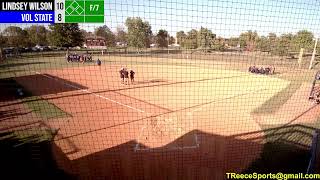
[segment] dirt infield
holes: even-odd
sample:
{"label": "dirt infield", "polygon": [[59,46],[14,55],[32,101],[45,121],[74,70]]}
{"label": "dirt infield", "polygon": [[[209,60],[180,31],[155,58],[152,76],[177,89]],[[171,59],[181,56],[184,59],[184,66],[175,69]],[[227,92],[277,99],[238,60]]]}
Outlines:
{"label": "dirt infield", "polygon": [[33,77],[22,77],[18,79],[19,83],[33,93],[53,103],[72,117],[52,119],[45,122],[50,127],[59,129],[58,134],[55,139],[54,151],[59,165],[69,172],[78,175],[82,178],[94,177],[110,177],[110,179],[125,179],[129,177],[141,177],[141,179],[200,179],[223,179],[225,172],[232,171],[239,172],[248,166],[254,159],[258,158],[264,142],[263,133],[260,127],[251,115],[251,111],[287,86],[289,82],[279,79],[239,72],[219,69],[182,66],[154,65],[137,65],[133,67],[136,72],[135,84],[129,85],[121,85],[119,74],[120,65],[106,65],[99,67],[91,66],[42,71],[34,73]]}

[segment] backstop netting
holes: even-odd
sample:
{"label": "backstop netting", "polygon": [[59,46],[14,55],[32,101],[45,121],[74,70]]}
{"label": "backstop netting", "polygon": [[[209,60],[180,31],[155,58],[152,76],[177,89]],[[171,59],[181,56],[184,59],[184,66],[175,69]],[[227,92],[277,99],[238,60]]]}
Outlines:
{"label": "backstop netting", "polygon": [[[129,0],[104,1],[103,23],[21,24],[0,24],[0,123],[2,158],[3,172],[10,177],[32,177],[97,179],[226,179],[228,173],[258,173],[297,172],[305,173],[310,166],[311,148],[314,131],[319,128],[320,98],[317,73],[319,68],[320,1],[261,1],[227,0],[223,1],[163,0],[137,1]],[[74,14],[81,14],[83,0],[68,1],[66,18],[72,18]]]}

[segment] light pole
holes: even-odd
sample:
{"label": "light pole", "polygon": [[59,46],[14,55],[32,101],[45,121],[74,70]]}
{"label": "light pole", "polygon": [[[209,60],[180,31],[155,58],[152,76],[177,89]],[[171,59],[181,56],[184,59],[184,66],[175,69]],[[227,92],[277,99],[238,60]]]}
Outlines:
{"label": "light pole", "polygon": [[167,44],[168,56],[169,54],[169,40],[170,42],[169,37],[169,33],[167,31]]}
{"label": "light pole", "polygon": [[316,38],[315,41],[314,49],[313,50],[312,57],[310,61],[309,70],[313,69],[312,68],[312,67],[315,57],[317,44],[318,42],[318,38]]}

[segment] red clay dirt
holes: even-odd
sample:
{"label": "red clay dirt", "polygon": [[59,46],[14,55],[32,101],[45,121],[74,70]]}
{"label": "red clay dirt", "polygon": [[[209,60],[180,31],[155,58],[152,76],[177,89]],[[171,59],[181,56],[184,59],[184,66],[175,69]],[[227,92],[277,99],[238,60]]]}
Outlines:
{"label": "red clay dirt", "polygon": [[[242,121],[240,126],[234,121],[226,121],[218,119],[209,119],[212,115],[205,111],[195,113],[197,118],[187,122],[183,120],[172,124],[177,124],[177,126],[161,135],[141,135],[146,126],[157,117],[162,117],[175,112],[169,108],[160,106],[134,97],[123,94],[120,90],[124,91],[128,88],[141,88],[158,85],[161,92],[161,85],[171,83],[172,80],[157,79],[157,75],[150,71],[144,72],[142,76],[136,78],[136,84],[128,86],[121,85],[118,74],[119,66],[104,66],[100,67],[83,67],[68,69],[37,72],[36,78],[19,78],[19,83],[32,92],[53,103],[72,117],[45,120],[45,124],[53,128],[59,129],[55,141],[53,150],[58,163],[66,171],[76,175],[82,179],[90,178],[113,179],[126,179],[135,177],[141,179],[223,179],[226,172],[239,172],[244,169],[259,156],[263,142],[262,132],[254,125]],[[188,111],[180,110],[179,117],[187,116]],[[170,125],[166,124],[161,129],[169,129]],[[154,143],[150,143],[150,137]],[[175,149],[171,147],[180,147]]]}

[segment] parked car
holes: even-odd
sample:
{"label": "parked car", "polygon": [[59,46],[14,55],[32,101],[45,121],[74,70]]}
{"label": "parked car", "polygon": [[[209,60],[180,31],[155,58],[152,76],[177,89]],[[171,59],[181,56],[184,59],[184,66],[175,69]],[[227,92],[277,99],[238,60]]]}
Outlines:
{"label": "parked car", "polygon": [[51,49],[47,46],[37,45],[34,47],[36,48],[40,51],[48,51]]}
{"label": "parked car", "polygon": [[44,50],[43,49],[43,46],[39,45],[36,45],[35,48],[36,48],[40,51]]}
{"label": "parked car", "polygon": [[48,46],[49,49],[53,51],[58,49],[56,48],[58,47],[53,46]]}
{"label": "parked car", "polygon": [[7,47],[9,48],[3,48],[4,55],[7,57],[12,57],[20,54],[20,53],[17,48],[11,47]]}
{"label": "parked car", "polygon": [[19,48],[15,48],[16,52],[19,53],[24,53],[25,52],[25,48],[21,47],[17,47]]}
{"label": "parked car", "polygon": [[25,47],[24,50],[24,52],[32,52],[32,47]]}
{"label": "parked car", "polygon": [[56,47],[56,50],[61,51],[66,51],[68,49],[65,47]]}
{"label": "parked car", "polygon": [[4,55],[5,53],[6,55],[9,54],[13,54],[14,52],[14,48],[13,47],[9,47],[7,48],[3,48]]}
{"label": "parked car", "polygon": [[51,49],[47,46],[43,46],[42,49],[42,51],[50,51]]}
{"label": "parked car", "polygon": [[36,47],[33,47],[31,48],[32,52],[39,52],[40,50],[40,49]]}

